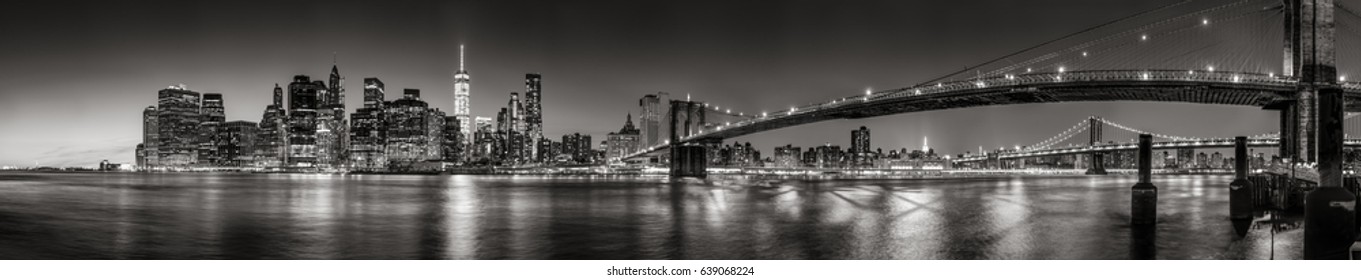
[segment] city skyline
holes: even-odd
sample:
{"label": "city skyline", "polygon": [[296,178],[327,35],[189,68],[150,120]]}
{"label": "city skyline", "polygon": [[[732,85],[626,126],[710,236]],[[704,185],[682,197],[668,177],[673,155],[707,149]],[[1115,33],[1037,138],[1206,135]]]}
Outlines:
{"label": "city skyline", "polygon": [[[352,39],[276,47],[234,49],[230,46],[290,37],[291,32],[257,32],[237,25],[227,28],[203,21],[189,25],[198,44],[188,48],[164,48],[156,40],[173,40],[176,27],[158,25],[152,20],[136,21],[135,7],[162,4],[150,2],[111,8],[130,12],[92,15],[86,21],[3,31],[7,37],[27,39],[2,47],[7,63],[0,77],[2,128],[25,136],[0,139],[7,148],[0,152],[0,165],[90,166],[103,159],[132,163],[142,121],[136,110],[155,103],[155,91],[177,83],[202,93],[223,93],[227,121],[257,121],[274,83],[287,83],[294,74],[322,78],[334,59],[351,82],[347,92],[360,92],[354,82],[363,77],[380,77],[389,89],[420,88],[431,107],[453,112],[453,75],[459,68],[458,45],[468,45],[466,68],[478,80],[472,90],[471,116],[492,117],[510,92],[525,93],[523,73],[543,73],[544,135],[550,139],[578,131],[600,139],[620,126],[618,115],[629,113],[639,116],[637,100],[647,93],[670,92],[675,99],[684,93],[713,104],[753,113],[842,96],[869,88],[884,89],[909,86],[1010,49],[1037,43],[1036,38],[1056,37],[1073,29],[1166,3],[1125,3],[1131,7],[1038,3],[1034,5],[1091,11],[1077,18],[1026,21],[1027,36],[992,36],[997,43],[985,46],[976,38],[953,38],[954,31],[988,35],[1007,21],[991,19],[965,23],[931,16],[921,10],[952,7],[942,2],[903,11],[924,19],[906,24],[945,20],[941,28],[925,31],[902,25],[903,36],[835,32],[888,21],[872,17],[880,9],[896,9],[893,3],[856,3],[828,13],[824,25],[810,29],[785,17],[815,13],[805,2],[743,20],[738,12],[758,10],[748,4],[712,13],[713,22],[737,24],[733,31],[714,23],[688,25],[662,24],[629,13],[664,3],[626,4],[600,2],[532,5],[534,14],[563,17],[516,24],[489,15],[521,6],[484,3],[408,3],[377,7],[381,10],[413,12],[417,22],[436,21],[440,24],[387,24],[368,27]],[[1257,134],[1271,128],[1275,115],[1253,108],[1204,105],[1107,102],[1004,106],[917,113],[858,120],[838,120],[736,138],[743,142],[754,142],[766,154],[785,144],[807,147],[825,143],[850,146],[843,132],[820,136],[819,130],[843,131],[863,125],[875,129],[873,142],[883,147],[913,147],[922,135],[939,139],[938,150],[951,155],[981,146],[989,148],[1034,142],[1079,116],[1098,114],[1149,127],[1175,122],[1182,125],[1155,128],[1177,134],[1206,137]],[[154,11],[210,18],[243,12],[245,3],[204,4],[199,10],[160,7]],[[267,13],[265,27],[327,18],[326,12],[279,18]],[[26,3],[16,8],[31,16],[55,13],[55,5]],[[362,24],[350,22],[343,28],[314,27],[323,35],[297,35],[313,39],[347,35],[343,30]],[[36,34],[64,32],[77,40],[90,40],[92,44],[78,48],[65,45],[64,39]],[[614,26],[623,21],[662,26],[674,32],[649,33],[646,28]],[[288,4],[353,16],[352,7]],[[524,42],[563,40],[575,34],[588,39],[550,47]],[[607,6],[595,21],[579,20],[590,7]],[[346,96],[345,108],[362,108],[362,95]],[[147,42],[122,42],[106,33],[132,35]],[[983,7],[981,13],[1002,13],[1009,5],[999,4]],[[941,43],[913,44],[912,38],[940,38]],[[4,20],[5,26],[22,26],[23,17]],[[244,35],[242,42],[216,42],[233,35]],[[547,27],[558,20],[585,26]],[[415,48],[415,52],[395,55],[393,49]],[[875,45],[904,45],[908,52]],[[70,110],[67,114],[42,115],[58,109]],[[726,43],[735,40],[752,42],[753,46]],[[781,52],[767,55],[761,47],[769,47]],[[122,33],[101,23],[132,30]],[[424,27],[414,32],[398,28],[407,26]],[[464,4],[479,12],[454,9]],[[964,47],[962,51],[946,51],[947,46]],[[381,39],[382,44],[354,43]],[[806,47],[789,43],[810,40]],[[718,4],[701,2],[698,9]]]}

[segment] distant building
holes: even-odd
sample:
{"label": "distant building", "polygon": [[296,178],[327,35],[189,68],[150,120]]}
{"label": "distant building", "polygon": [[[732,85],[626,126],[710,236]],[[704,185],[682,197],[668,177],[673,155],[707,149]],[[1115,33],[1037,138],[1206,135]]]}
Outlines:
{"label": "distant building", "polygon": [[461,162],[466,158],[464,148],[467,141],[463,139],[463,134],[459,118],[456,116],[448,116],[444,118],[441,143],[442,147],[441,152],[443,161],[456,163]]}
{"label": "distant building", "polygon": [[614,163],[622,161],[622,157],[638,150],[640,137],[640,131],[633,125],[631,114],[626,116],[626,122],[622,128],[617,132],[607,134],[605,153],[605,158],[609,161],[606,163]]}
{"label": "distant building", "polygon": [[256,141],[259,131],[259,124],[255,122],[243,121],[227,121],[223,126],[219,136],[221,143],[218,147],[217,155],[221,158],[219,165],[241,167],[253,165],[255,161]]}
{"label": "distant building", "polygon": [[385,85],[379,78],[364,78],[364,106],[351,114],[349,132],[349,146],[348,159],[352,169],[363,171],[381,171],[386,170],[388,161],[385,149],[387,141],[386,136],[387,132],[385,106]]}
{"label": "distant building", "polygon": [[788,144],[782,147],[776,147],[774,150],[774,163],[775,167],[786,168],[793,168],[802,166],[800,159],[802,153],[800,147],[795,147],[790,144]]}
{"label": "distant building", "polygon": [[855,166],[867,166],[871,162],[870,151],[870,131],[866,126],[861,126],[859,129],[851,131],[851,147],[849,153],[852,155]]}
{"label": "distant building", "polygon": [[142,116],[143,118],[142,145],[143,149],[141,154],[142,160],[138,161],[137,165],[145,167],[159,165],[157,145],[160,142],[158,134],[158,109],[154,106],[149,106],[143,110]]}
{"label": "distant building", "polygon": [[424,124],[426,140],[426,153],[423,160],[428,161],[443,161],[445,153],[443,152],[445,139],[444,130],[446,126],[445,121],[447,116],[444,112],[436,108],[428,108],[426,111],[426,120]]}
{"label": "distant building", "polygon": [[387,119],[386,125],[387,133],[386,154],[390,168],[394,168],[398,165],[410,166],[410,164],[428,159],[429,139],[429,131],[426,125],[428,118],[428,104],[420,99],[420,93],[418,89],[405,89],[402,98],[388,102],[385,112]]}
{"label": "distant building", "polygon": [[283,104],[283,90],[277,83],[273,90],[272,103],[266,106],[261,119],[255,145],[255,165],[265,167],[271,167],[283,165],[286,161],[287,151],[287,121],[286,110]]}
{"label": "distant building", "polygon": [[591,160],[593,152],[591,136],[578,133],[573,133],[571,134],[567,134],[562,137],[562,155],[567,156],[569,163],[589,163]]}
{"label": "distant building", "polygon": [[169,87],[158,92],[157,127],[157,136],[159,140],[156,147],[159,166],[187,166],[198,162],[199,126],[202,120],[200,109],[200,93],[186,89],[183,85]]}
{"label": "distant building", "polygon": [[297,75],[288,87],[288,101],[289,105],[287,113],[287,133],[286,164],[292,166],[314,166],[317,162],[317,120],[318,96],[319,92],[324,90],[324,85],[319,85],[320,81],[313,83],[307,75]]}
{"label": "distant building", "polygon": [[142,143],[138,143],[135,148],[135,162],[138,167],[147,167],[146,162],[146,156],[145,145]]}
{"label": "distant building", "polygon": [[225,108],[222,94],[218,93],[206,93],[202,95],[201,114],[202,120],[199,126],[198,164],[211,166],[216,165],[225,165],[226,160],[218,154],[219,147],[224,142],[219,135],[222,127],[225,121]]}

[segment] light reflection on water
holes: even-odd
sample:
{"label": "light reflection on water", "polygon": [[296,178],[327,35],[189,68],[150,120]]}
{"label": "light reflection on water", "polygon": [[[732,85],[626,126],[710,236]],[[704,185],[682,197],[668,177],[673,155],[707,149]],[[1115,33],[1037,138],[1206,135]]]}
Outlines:
{"label": "light reflection on water", "polygon": [[[148,174],[118,173],[51,174],[37,173],[0,173],[0,259],[708,259],[1124,259],[1136,256],[1129,219],[1129,188],[1135,181],[1132,176],[895,180],[762,180],[720,177],[704,183],[670,182],[661,177],[594,177],[350,175]],[[1273,237],[1268,216],[1250,224],[1246,235],[1239,238],[1228,218],[1227,176],[1169,176],[1153,178],[1159,189],[1159,223],[1156,230],[1156,258],[1171,259],[1291,259],[1300,257],[1298,217],[1284,217]]]}

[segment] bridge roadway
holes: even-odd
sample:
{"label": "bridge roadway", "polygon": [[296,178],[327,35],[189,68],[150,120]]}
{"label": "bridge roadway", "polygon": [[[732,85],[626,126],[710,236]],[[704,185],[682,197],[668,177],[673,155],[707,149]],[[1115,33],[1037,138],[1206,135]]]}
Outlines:
{"label": "bridge roadway", "polygon": [[[1086,154],[1092,152],[1099,152],[1133,150],[1138,150],[1138,143],[1116,143],[1094,146],[1074,147],[1004,153],[998,154],[996,159],[1009,159],[1046,156],[1052,156],[1078,154]],[[1154,142],[1152,149],[1201,148],[1233,148],[1235,143],[1233,138],[1223,139],[1183,140],[1182,141]],[[1248,139],[1247,147],[1274,147],[1279,145],[1279,139]],[[989,160],[989,156],[972,156],[951,160],[956,163],[975,162]],[[1343,146],[1352,148],[1361,147],[1361,139],[1346,139]]]}
{"label": "bridge roadway", "polygon": [[[1095,101],[1146,101],[1195,103],[1263,107],[1276,102],[1293,100],[1298,84],[1297,79],[1269,74],[1206,71],[1200,70],[1103,70],[1009,75],[887,90],[840,98],[761,115],[742,121],[718,124],[713,128],[680,139],[682,143],[727,139],[770,130],[835,119],[854,119],[917,112],[998,105]],[[1357,112],[1361,110],[1361,82],[1342,82],[1348,112]],[[662,143],[622,157],[628,159],[665,151],[670,143]]]}

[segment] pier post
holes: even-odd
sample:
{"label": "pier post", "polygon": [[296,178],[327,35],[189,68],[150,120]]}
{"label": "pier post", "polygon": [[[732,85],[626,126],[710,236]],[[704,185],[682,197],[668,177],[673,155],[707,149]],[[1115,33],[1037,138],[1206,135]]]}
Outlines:
{"label": "pier post", "polygon": [[1138,182],[1132,188],[1131,211],[1131,223],[1134,225],[1152,225],[1156,223],[1157,189],[1151,182],[1152,150],[1152,136],[1149,134],[1140,134],[1139,139],[1138,164]]}
{"label": "pier post", "polygon": [[1357,228],[1355,218],[1356,196],[1343,188],[1342,164],[1344,159],[1342,154],[1343,142],[1343,91],[1338,86],[1322,86],[1317,89],[1318,128],[1317,132],[1317,168],[1319,175],[1318,187],[1305,196],[1304,259],[1350,259],[1350,246],[1355,242]]}
{"label": "pier post", "polygon": [[1252,184],[1247,177],[1250,168],[1248,159],[1247,144],[1247,137],[1243,136],[1237,136],[1235,140],[1234,152],[1235,158],[1234,162],[1235,178],[1229,185],[1230,191],[1230,218],[1234,220],[1250,220],[1252,217],[1253,206],[1252,201]]}
{"label": "pier post", "polygon": [[1138,164],[1138,182],[1132,187],[1131,210],[1131,232],[1130,259],[1156,259],[1156,225],[1157,189],[1151,182],[1152,152],[1152,135],[1142,133],[1139,137]]}

